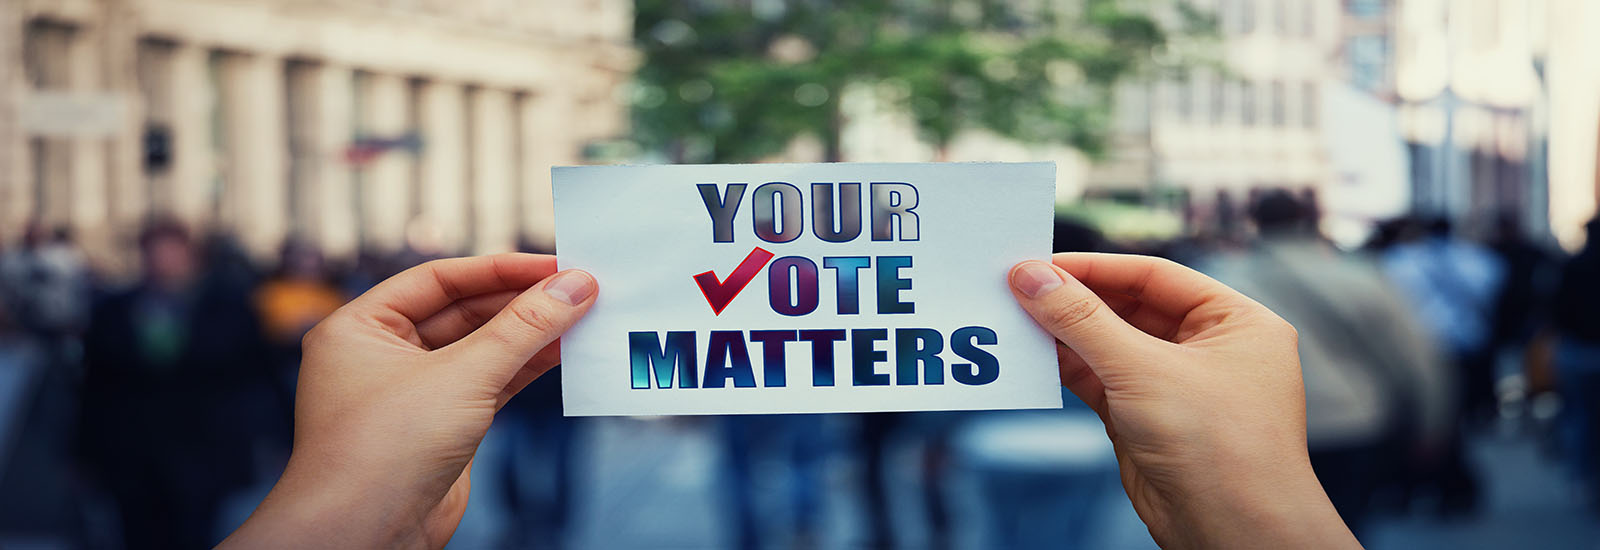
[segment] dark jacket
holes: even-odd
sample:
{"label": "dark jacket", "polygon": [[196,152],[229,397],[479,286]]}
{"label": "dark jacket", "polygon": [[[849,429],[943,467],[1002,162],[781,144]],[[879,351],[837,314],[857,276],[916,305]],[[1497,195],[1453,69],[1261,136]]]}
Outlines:
{"label": "dark jacket", "polygon": [[245,482],[251,470],[251,444],[264,435],[285,430],[287,415],[273,392],[265,359],[269,358],[258,320],[246,294],[225,285],[208,283],[181,295],[167,295],[143,286],[107,297],[95,307],[85,341],[85,373],[80,451],[93,472],[108,478],[172,474],[171,468],[184,468],[195,483],[210,490],[221,490]]}
{"label": "dark jacket", "polygon": [[1555,296],[1554,313],[1554,327],[1561,337],[1596,345],[1600,345],[1600,318],[1596,318],[1596,312],[1600,312],[1600,219],[1589,222],[1587,242],[1584,249],[1567,261],[1562,270],[1562,277]]}

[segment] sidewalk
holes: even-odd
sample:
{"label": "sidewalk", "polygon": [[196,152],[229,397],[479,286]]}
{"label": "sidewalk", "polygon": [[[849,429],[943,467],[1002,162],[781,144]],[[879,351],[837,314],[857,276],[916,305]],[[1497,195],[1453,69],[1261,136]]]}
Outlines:
{"label": "sidewalk", "polygon": [[1367,545],[1370,550],[1399,549],[1448,549],[1457,550],[1522,548],[1558,550],[1562,549],[1589,550],[1600,549],[1600,515],[1586,508],[1560,464],[1540,454],[1535,442],[1526,437],[1511,435],[1487,435],[1468,442],[1469,453],[1484,483],[1484,502],[1481,516],[1468,520],[1444,521],[1416,516],[1375,521]]}

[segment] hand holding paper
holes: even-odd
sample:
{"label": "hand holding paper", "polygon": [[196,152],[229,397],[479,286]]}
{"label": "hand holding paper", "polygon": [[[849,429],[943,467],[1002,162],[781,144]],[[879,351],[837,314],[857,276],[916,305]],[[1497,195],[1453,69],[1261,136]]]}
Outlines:
{"label": "hand holding paper", "polygon": [[596,282],[582,271],[556,272],[555,257],[520,254],[432,261],[390,278],[342,308],[307,334],[297,396],[293,455],[280,481],[246,524],[221,546],[228,548],[311,548],[442,547],[452,534],[465,509],[470,483],[468,466],[495,413],[523,387],[556,364],[559,351],[553,342],[595,302]]}
{"label": "hand holding paper", "polygon": [[1101,416],[1117,452],[1125,491],[1162,548],[1359,548],[1318,483],[1307,456],[1304,396],[1294,328],[1260,304],[1191,269],[1157,258],[1100,254],[1057,254],[1053,264],[1034,261],[1019,264],[1009,275],[1019,303],[1059,340],[1060,381]]}

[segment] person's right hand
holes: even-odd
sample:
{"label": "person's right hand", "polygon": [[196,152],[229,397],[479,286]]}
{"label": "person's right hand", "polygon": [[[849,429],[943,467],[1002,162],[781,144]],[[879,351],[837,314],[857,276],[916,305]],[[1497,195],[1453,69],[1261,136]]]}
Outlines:
{"label": "person's right hand", "polygon": [[1360,547],[1330,503],[1312,471],[1307,454],[1304,395],[1295,329],[1263,306],[1200,273],[1163,259],[1123,255],[1070,253],[1055,255],[1052,264],[1032,260],[1015,266],[1009,276],[1017,301],[1057,339],[1061,379],[1064,385],[1099,414],[1114,445],[1125,490],[1156,542],[1164,548],[1355,548]]}

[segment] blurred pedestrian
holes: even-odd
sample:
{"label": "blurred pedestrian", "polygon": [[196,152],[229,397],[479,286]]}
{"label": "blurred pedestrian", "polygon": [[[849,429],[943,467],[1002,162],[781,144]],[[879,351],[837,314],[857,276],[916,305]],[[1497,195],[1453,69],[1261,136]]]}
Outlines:
{"label": "blurred pedestrian", "polygon": [[500,493],[491,497],[500,497],[511,522],[506,547],[536,550],[565,549],[574,505],[573,491],[576,472],[574,468],[578,419],[565,417],[562,412],[560,368],[556,368],[528,384],[518,396],[510,399],[497,416],[492,429],[510,434],[498,448],[504,482]]}
{"label": "blurred pedestrian", "polygon": [[82,498],[75,490],[71,465],[73,397],[71,381],[62,375],[60,365],[51,364],[40,342],[14,322],[15,316],[4,295],[0,295],[0,547],[10,541],[54,541],[70,547],[87,544],[84,535]]}
{"label": "blurred pedestrian", "polygon": [[1587,223],[1587,240],[1583,249],[1564,265],[1556,296],[1553,322],[1558,341],[1555,359],[1559,390],[1566,404],[1562,426],[1562,439],[1572,465],[1585,489],[1596,504],[1600,506],[1600,321],[1595,314],[1600,311],[1600,236],[1600,216]]}
{"label": "blurred pedestrian", "polygon": [[250,294],[262,281],[262,274],[250,257],[248,252],[235,234],[225,229],[208,233],[201,243],[200,254],[200,263],[204,266],[206,283],[222,292],[245,295]]}
{"label": "blurred pedestrian", "polygon": [[1381,261],[1385,272],[1451,360],[1458,374],[1458,395],[1460,411],[1469,425],[1480,424],[1497,414],[1497,400],[1494,393],[1494,363],[1492,343],[1495,303],[1505,279],[1505,266],[1491,251],[1454,234],[1451,221],[1440,216],[1428,223],[1426,233],[1417,239],[1395,245],[1383,254]]}
{"label": "blurred pedestrian", "polygon": [[1432,341],[1372,263],[1336,250],[1319,233],[1313,206],[1283,190],[1262,193],[1250,211],[1260,238],[1248,254],[1214,260],[1205,271],[1268,307],[1299,329],[1299,355],[1306,389],[1307,437],[1312,464],[1335,507],[1358,537],[1370,513],[1371,500],[1384,481],[1398,474],[1402,458],[1443,446],[1453,427],[1448,380]]}
{"label": "blurred pedestrian", "polygon": [[1558,254],[1529,236],[1518,216],[1513,211],[1505,211],[1496,218],[1494,231],[1488,242],[1489,248],[1499,259],[1505,270],[1504,280],[1494,301],[1489,355],[1497,364],[1506,366],[1498,371],[1524,372],[1522,363],[1527,352],[1549,317],[1552,297],[1560,278],[1560,263]]}
{"label": "blurred pedestrian", "polygon": [[1421,221],[1414,216],[1397,216],[1396,217],[1379,221],[1362,247],[1363,251],[1379,258],[1395,246],[1405,242],[1410,242],[1420,237],[1423,232]]}
{"label": "blurred pedestrian", "polygon": [[189,231],[177,222],[157,221],[147,226],[138,239],[144,273],[136,285],[97,303],[86,339],[81,453],[87,470],[112,497],[120,514],[123,538],[126,548],[202,548],[216,543],[215,511],[226,494],[249,483],[262,435],[282,431],[270,425],[288,417],[276,409],[265,362],[267,355],[258,318],[232,275],[206,277]]}
{"label": "blurred pedestrian", "polygon": [[0,291],[12,305],[16,323],[32,337],[46,355],[46,360],[56,368],[68,368],[76,365],[80,350],[80,337],[87,324],[90,305],[91,283],[87,261],[76,245],[69,229],[61,228],[51,232],[42,223],[34,222],[27,227],[21,246],[0,257]]}
{"label": "blurred pedestrian", "polygon": [[281,366],[298,366],[301,339],[309,329],[343,304],[345,300],[344,295],[331,281],[322,253],[309,243],[292,239],[284,243],[277,272],[267,279],[255,293],[255,304],[262,316],[262,324],[269,342],[275,349],[276,359]]}
{"label": "blurred pedestrian", "polygon": [[[729,489],[737,518],[736,547],[742,550],[755,550],[772,546],[772,533],[783,533],[770,519],[776,515],[764,513],[770,503],[759,498],[765,481],[771,480],[786,498],[792,531],[793,549],[819,548],[820,525],[824,487],[823,463],[827,456],[823,422],[831,416],[812,414],[791,415],[730,415],[722,418],[723,440],[729,465]],[[760,475],[762,464],[778,463],[783,474],[776,479]]]}
{"label": "blurred pedestrian", "polygon": [[278,269],[253,292],[253,304],[261,316],[260,323],[271,355],[266,359],[274,390],[268,395],[276,401],[274,409],[284,415],[281,422],[266,422],[262,425],[280,428],[269,436],[272,451],[281,454],[275,461],[284,460],[290,444],[294,390],[301,356],[301,339],[314,325],[345,303],[345,296],[334,284],[321,251],[309,243],[296,239],[288,239],[282,246]]}
{"label": "blurred pedestrian", "polygon": [[71,462],[80,375],[81,338],[89,317],[91,282],[87,261],[76,245],[69,229],[61,228],[52,231],[37,221],[29,224],[19,247],[0,255],[0,403],[0,482],[0,532],[62,537],[66,541],[82,542],[81,499],[73,490]]}
{"label": "blurred pedestrian", "polygon": [[[854,451],[861,461],[861,485],[867,533],[866,549],[881,550],[896,548],[898,539],[891,511],[886,465],[891,444],[911,413],[895,412],[879,412],[853,415],[859,420]],[[938,490],[923,487],[923,492],[932,494],[935,498],[924,502],[924,511],[929,511],[932,544],[942,543],[943,527],[938,521],[942,516],[943,504]],[[930,464],[924,460],[918,463],[919,470]],[[918,475],[917,479],[922,480],[927,475]]]}

